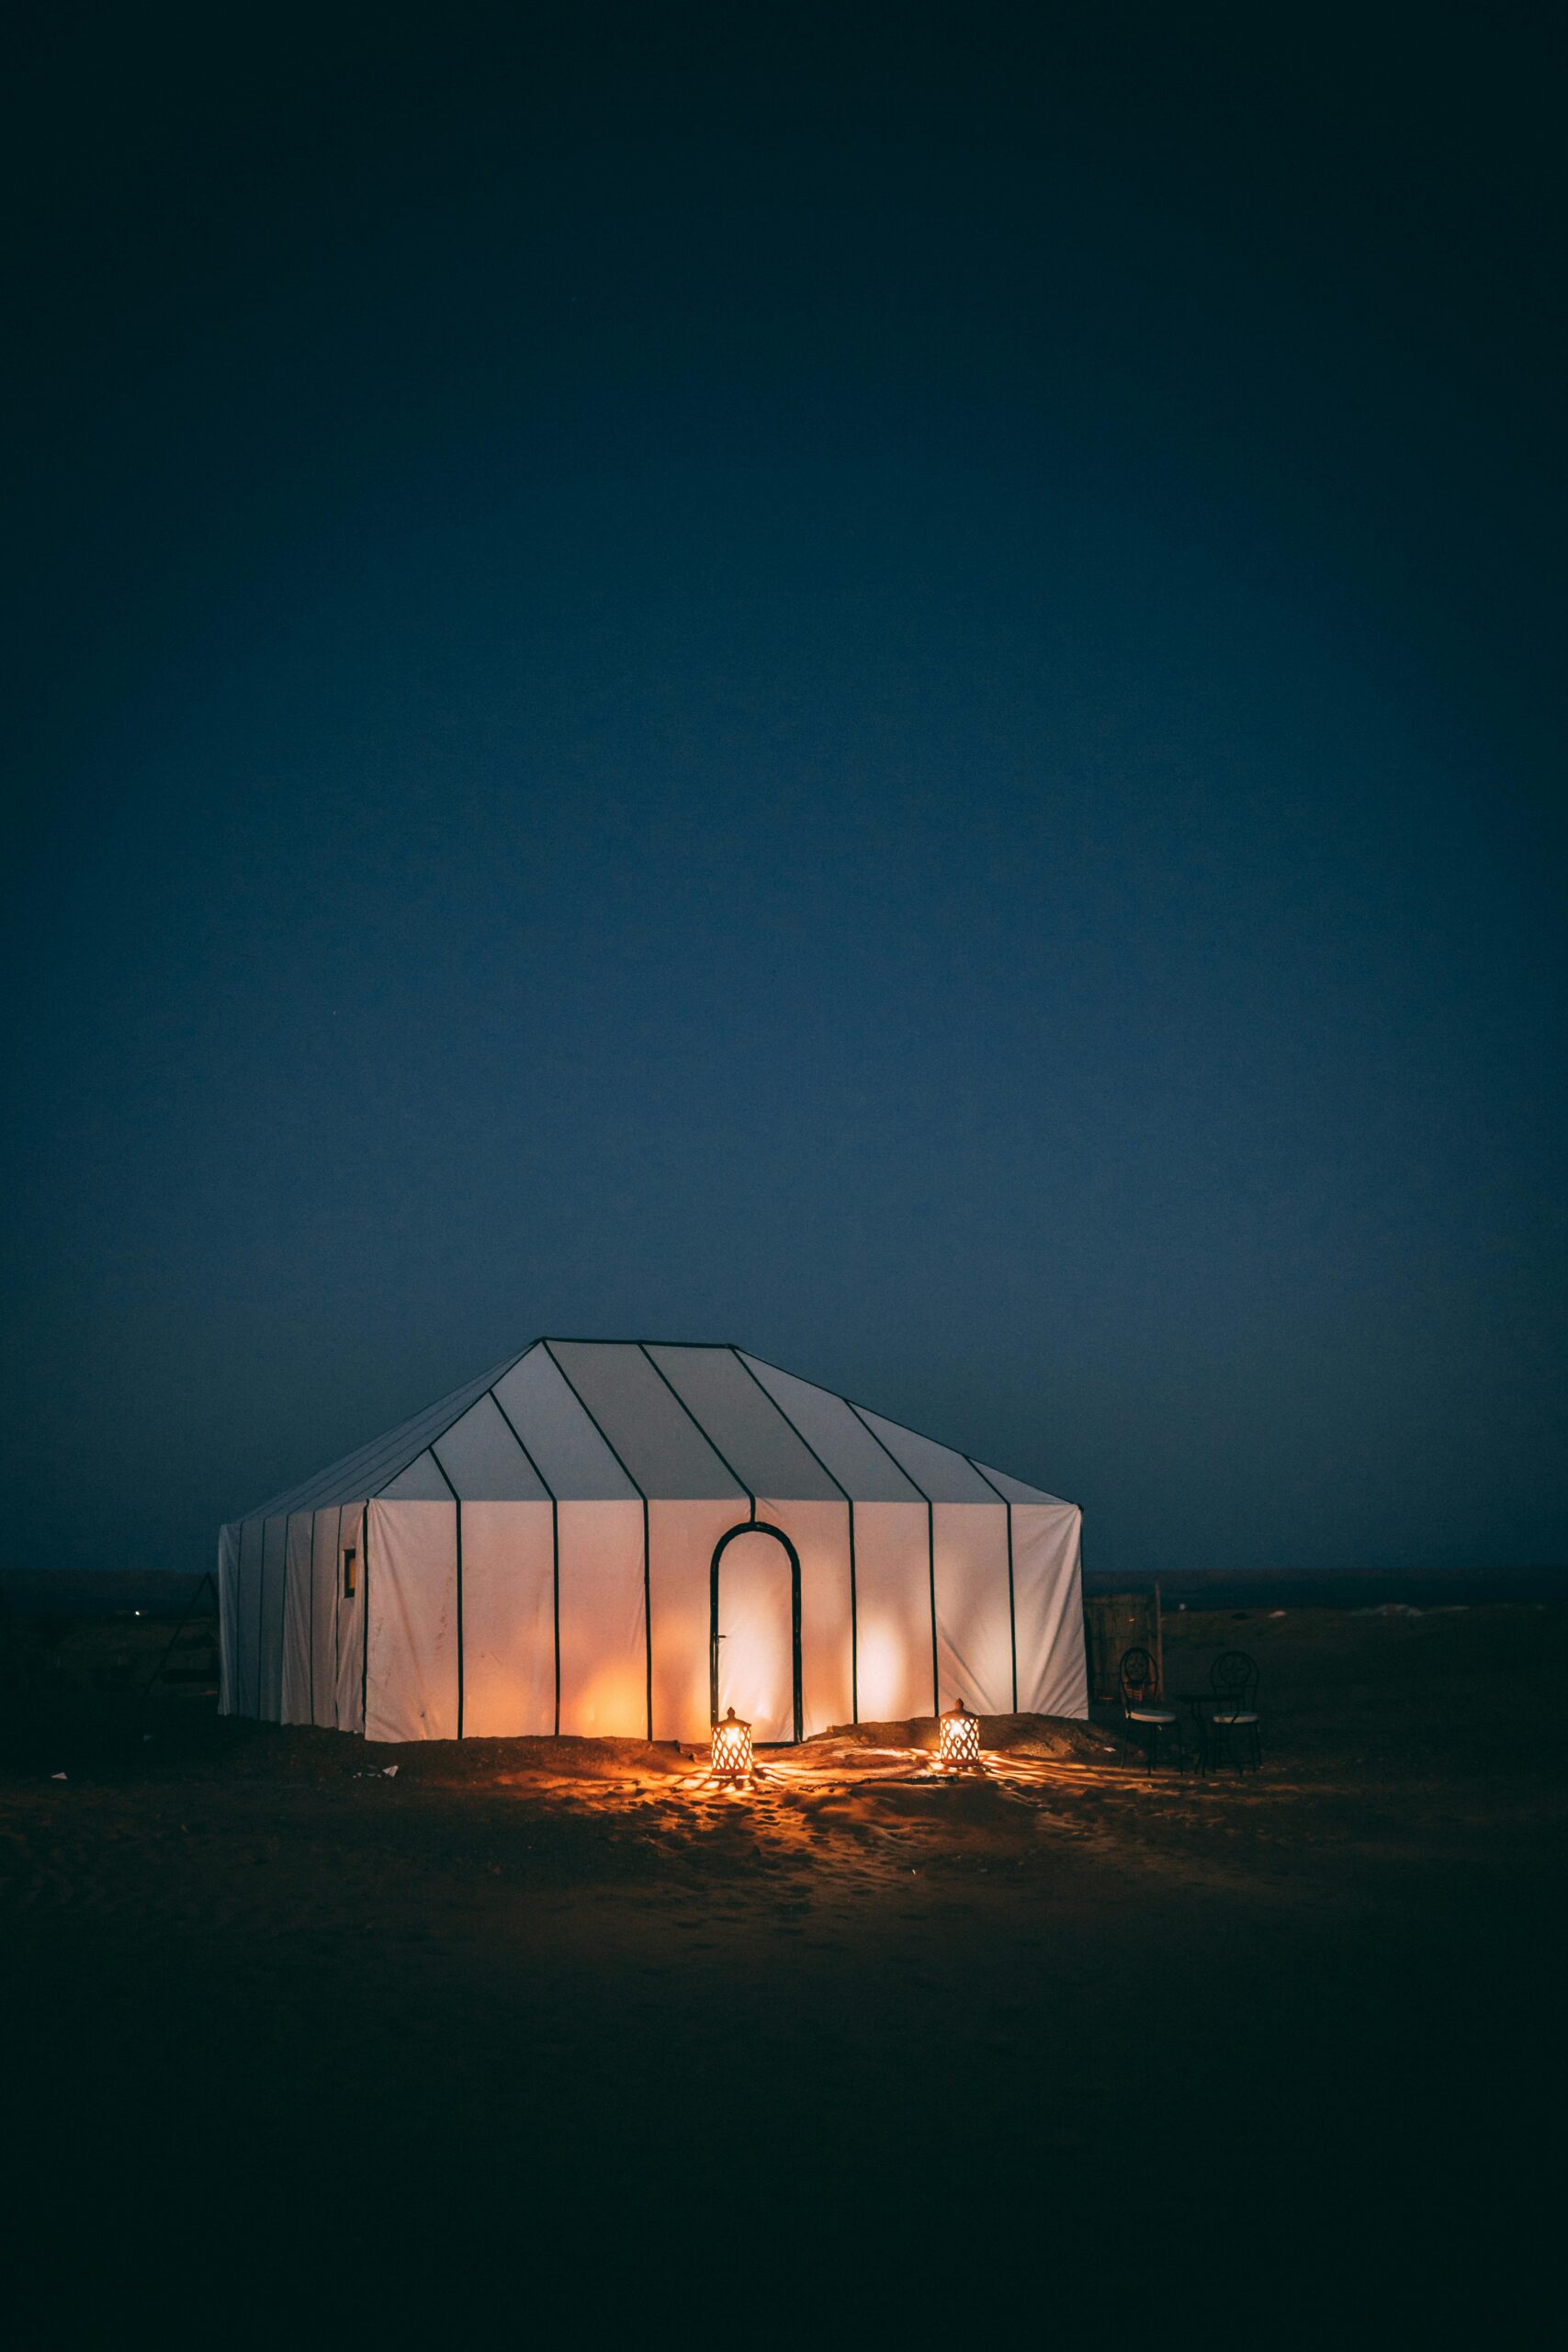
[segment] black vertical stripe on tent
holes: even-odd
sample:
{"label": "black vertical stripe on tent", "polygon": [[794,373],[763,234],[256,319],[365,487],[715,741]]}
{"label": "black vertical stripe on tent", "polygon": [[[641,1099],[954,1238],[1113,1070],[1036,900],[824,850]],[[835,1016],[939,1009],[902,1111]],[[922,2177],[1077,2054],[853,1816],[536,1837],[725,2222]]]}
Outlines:
{"label": "black vertical stripe on tent", "polygon": [[716,1440],[707,1430],[652,1356],[646,1342],[635,1343],[704,1441],[710,1448],[748,1501],[751,1521],[755,1523],[757,1516],[757,1498],[728,1460]]}
{"label": "black vertical stripe on tent", "polygon": [[287,1664],[287,1612],[289,1581],[289,1536],[292,1513],[285,1513],[284,1521],[283,1571],[279,1614],[279,1686],[276,1721],[281,1724],[285,1719],[284,1692]]}
{"label": "black vertical stripe on tent", "polygon": [[645,1679],[647,1738],[652,1741],[652,1639],[649,1497],[555,1354],[548,1339],[540,1341],[548,1358],[592,1424],[642,1502],[643,1535],[643,1574],[645,1613]]}
{"label": "black vertical stripe on tent", "polygon": [[[332,1697],[327,1710],[321,1710],[318,1689],[313,1687],[312,1697],[313,1719],[321,1728],[332,1727],[335,1723],[335,1682],[336,1651],[335,1604],[333,1627]],[[337,1555],[335,1546],[336,1532],[340,1515],[334,1507],[331,1511],[327,1523],[333,1540],[329,1544],[330,1560],[328,1591],[333,1593],[337,1570]]]}
{"label": "black vertical stripe on tent", "polygon": [[284,1645],[284,1612],[287,1606],[288,1586],[288,1518],[286,1512],[283,1516],[284,1533],[279,1619],[280,1633],[279,1646],[279,1685],[276,1713],[267,1719],[282,1723],[283,1652]]}
{"label": "black vertical stripe on tent", "polygon": [[265,1606],[265,1515],[259,1521],[261,1547],[257,1574],[258,1589],[256,1602],[254,1698],[254,1713],[258,1722],[263,1717],[263,1636]]}
{"label": "black vertical stripe on tent", "polygon": [[229,1630],[224,1619],[224,1539],[225,1528],[220,1525],[219,1556],[219,1584],[220,1711],[223,1712],[223,1702],[226,1681],[231,1702],[228,1712],[232,1713],[232,1672]]}
{"label": "black vertical stripe on tent", "polygon": [[281,1724],[286,1719],[286,1688],[288,1655],[288,1609],[290,1582],[290,1560],[292,1532],[292,1519],[295,1514],[291,1510],[285,1517],[284,1551],[283,1562],[284,1588],[280,1611],[280,1645],[279,1702],[278,1718]]}
{"label": "black vertical stripe on tent", "polygon": [[1007,1532],[1010,1620],[1010,1688],[1013,1713],[1018,1712],[1018,1670],[1014,1564],[1013,1518],[1011,1499],[1004,1498]]}
{"label": "black vertical stripe on tent", "polygon": [[1005,1497],[977,1462],[965,1455],[964,1459],[1004,1504],[1006,1514],[1012,1713],[1018,1712],[1018,1687],[1012,1507],[1010,1499]]}
{"label": "black vertical stripe on tent", "polygon": [[934,1567],[934,1502],[872,1428],[863,1412],[846,1397],[844,1402],[900,1474],[928,1505],[928,1557],[933,1700],[933,1713],[941,1716],[938,1628]]}
{"label": "black vertical stripe on tent", "polygon": [[316,1689],[314,1676],[316,1585],[315,1552],[316,1543],[316,1517],[312,1510],[310,1519],[308,1656],[308,1668],[310,1692],[310,1722],[313,1727],[316,1721]]}
{"label": "black vertical stripe on tent", "polygon": [[559,1736],[560,1691],[559,1538],[558,1498],[501,1401],[494,1385],[485,1393],[495,1406],[524,1457],[550,1501],[552,1521],[552,1578],[554,1669],[554,1704],[553,1736]]}
{"label": "black vertical stripe on tent", "polygon": [[368,1541],[368,1502],[362,1507],[361,1521],[361,1563],[363,1569],[361,1617],[362,1621],[361,1702],[361,1736],[367,1738],[367,1699],[370,1566]]}
{"label": "black vertical stripe on tent", "polygon": [[456,1515],[456,1618],[457,1646],[457,1736],[460,1741],[464,1736],[465,1686],[463,1557],[462,1532],[462,1500],[440,1461],[433,1442],[429,1449],[434,1462],[454,1501]]}
{"label": "black vertical stripe on tent", "polygon": [[332,1694],[332,1727],[338,1727],[339,1680],[341,1670],[341,1589],[343,1544],[342,1540],[343,1523],[341,1504],[336,1510],[336,1532],[333,1549],[333,1674]]}
{"label": "black vertical stripe on tent", "polygon": [[797,1438],[846,1502],[848,1521],[851,1612],[852,1623],[852,1722],[858,1724],[858,1616],[854,1511],[854,1498],[772,1393],[761,1383],[741,1351],[732,1346],[729,1351],[769,1405]]}
{"label": "black vertical stripe on tent", "polygon": [[858,1725],[858,1611],[854,1504],[853,1496],[847,1498],[848,1514],[850,1577],[852,1613],[852,1722]]}
{"label": "black vertical stripe on tent", "polygon": [[266,1720],[265,1708],[266,1693],[265,1583],[267,1535],[270,1520],[265,1518],[262,1521],[261,1578],[258,1599],[258,1664],[257,1713],[259,1720]]}
{"label": "black vertical stripe on tent", "polygon": [[653,1708],[650,1558],[650,1521],[649,1498],[646,1494],[642,1498],[643,1542],[643,1575],[645,1614],[645,1706],[646,1737],[651,1743],[653,1736]]}
{"label": "black vertical stripe on tent", "polygon": [[[244,1598],[244,1619],[247,1623],[247,1642],[252,1645],[252,1669],[244,1679],[244,1713],[261,1719],[261,1591],[253,1602],[248,1591]],[[248,1524],[261,1525],[261,1521],[243,1521],[240,1531],[240,1543],[243,1543]],[[261,1576],[261,1569],[256,1569],[256,1576]]]}
{"label": "black vertical stripe on tent", "polygon": [[244,1657],[243,1607],[244,1601],[243,1573],[243,1521],[236,1523],[233,1628],[235,1655],[234,1692],[234,1710],[242,1717],[246,1712],[246,1688]]}
{"label": "black vertical stripe on tent", "polygon": [[266,1522],[265,1516],[257,1522],[260,1541],[260,1552],[257,1574],[258,1586],[254,1609],[254,1713],[257,1720],[263,1719],[264,1695],[263,1658],[264,1653],[265,1541]]}
{"label": "black vertical stripe on tent", "polygon": [[260,1524],[260,1560],[258,1573],[256,1653],[256,1714],[258,1721],[265,1720],[265,1585],[268,1521],[264,1517]]}
{"label": "black vertical stripe on tent", "polygon": [[[940,1717],[941,1708],[938,1623],[934,1572],[934,1501],[927,1497],[929,1579],[933,1690],[933,1714]],[[955,1698],[964,1694],[954,1692]]]}

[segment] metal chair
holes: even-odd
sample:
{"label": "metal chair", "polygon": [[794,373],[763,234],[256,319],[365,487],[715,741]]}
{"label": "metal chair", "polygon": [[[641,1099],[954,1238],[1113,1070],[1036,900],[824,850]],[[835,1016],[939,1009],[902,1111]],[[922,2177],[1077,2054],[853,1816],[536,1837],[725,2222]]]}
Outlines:
{"label": "metal chair", "polygon": [[1135,1738],[1144,1744],[1148,1770],[1157,1766],[1162,1735],[1169,1731],[1174,1736],[1179,1769],[1185,1769],[1185,1747],[1179,1713],[1160,1702],[1156,1664],[1148,1649],[1134,1645],[1122,1653],[1117,1672],[1123,1715],[1121,1751],[1123,1761]]}
{"label": "metal chair", "polygon": [[1211,1669],[1211,1684],[1216,1702],[1208,1714],[1207,1731],[1212,1751],[1203,1761],[1231,1761],[1237,1770],[1261,1769],[1260,1722],[1258,1705],[1258,1668],[1250,1655],[1233,1649],[1217,1657]]}

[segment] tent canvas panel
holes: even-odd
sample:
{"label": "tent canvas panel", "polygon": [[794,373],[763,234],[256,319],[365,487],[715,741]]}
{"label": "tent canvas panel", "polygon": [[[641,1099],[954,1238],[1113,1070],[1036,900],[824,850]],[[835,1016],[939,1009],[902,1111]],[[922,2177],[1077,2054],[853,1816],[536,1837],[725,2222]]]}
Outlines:
{"label": "tent canvas panel", "polygon": [[313,1630],[311,1577],[313,1519],[309,1513],[291,1513],[285,1521],[285,1588],[280,1721],[293,1724],[308,1724],[311,1722],[310,1645]]}
{"label": "tent canvas panel", "polygon": [[368,1655],[366,1693],[366,1737],[397,1743],[458,1736],[457,1508],[451,1501],[370,1501],[367,1512],[367,1563]]}
{"label": "tent canvas panel", "polygon": [[311,1636],[310,1654],[311,1696],[310,1721],[320,1727],[335,1727],[336,1623],[334,1593],[337,1562],[336,1544],[340,1514],[336,1507],[311,1513]]}
{"label": "tent canvas panel", "polygon": [[581,1500],[636,1498],[637,1489],[543,1344],[529,1351],[494,1387],[495,1401],[523,1438],[546,1486],[557,1498]]}
{"label": "tent canvas panel", "polygon": [[240,1522],[235,1530],[236,1546],[235,1590],[236,1644],[234,1683],[234,1713],[246,1716],[260,1713],[259,1625],[261,1555],[263,1522],[255,1520]]}
{"label": "tent canvas panel", "polygon": [[553,1513],[549,1501],[465,1501],[462,1511],[463,1566],[464,1736],[495,1737],[551,1735],[555,1728],[555,1557]]}
{"label": "tent canvas panel", "polygon": [[[366,1603],[366,1506],[359,1501],[340,1506],[333,1585],[334,1596],[334,1715],[339,1730],[364,1732]],[[355,1556],[355,1591],[345,1593],[344,1554],[352,1546]]]}
{"label": "tent canvas panel", "polygon": [[384,1501],[428,1501],[437,1503],[449,1503],[454,1499],[452,1486],[443,1475],[433,1450],[427,1449],[378,1490],[378,1498]]}
{"label": "tent canvas panel", "polygon": [[448,1430],[428,1449],[459,1498],[488,1502],[548,1500],[547,1492],[494,1398],[487,1393]]}
{"label": "tent canvas panel", "polygon": [[832,1499],[839,1490],[734,1349],[650,1345],[648,1352],[690,1409],[741,1483],[755,1496],[766,1491],[815,1499]]}
{"label": "tent canvas panel", "polygon": [[260,1668],[260,1693],[257,1712],[264,1719],[276,1722],[281,1720],[283,1627],[286,1577],[287,1519],[275,1515],[262,1521],[262,1570],[260,1581],[257,1641]]}
{"label": "tent canvas panel", "polygon": [[649,1505],[654,1738],[706,1742],[710,1726],[711,1560],[716,1545],[729,1528],[747,1521],[750,1507],[739,1497],[704,1501],[651,1500]]}
{"label": "tent canvas panel", "polygon": [[746,1517],[750,1500],[689,1411],[639,1346],[604,1342],[550,1341],[550,1353],[642,1494],[669,1500],[706,1499],[733,1495],[743,1503],[738,1517]]}
{"label": "tent canvas panel", "polygon": [[986,1480],[1004,1499],[1018,1502],[1063,1506],[1063,1498],[1021,1481],[987,1464],[976,1462],[975,1465],[981,1473]]}
{"label": "tent canvas panel", "polygon": [[239,1531],[231,1524],[220,1529],[218,1557],[218,1581],[220,1636],[220,1679],[219,1714],[229,1715],[240,1712],[236,1703],[235,1675],[238,1657],[237,1623]]}
{"label": "tent canvas panel", "polygon": [[919,1491],[932,1502],[987,1504],[995,1501],[995,1496],[971,1463],[957,1452],[860,1407],[856,1406],[855,1412],[896,1460]]}
{"label": "tent canvas panel", "polygon": [[235,1713],[249,1716],[260,1715],[261,1682],[259,1634],[261,1567],[264,1525],[260,1520],[240,1521],[236,1530],[236,1644]]}
{"label": "tent canvas panel", "polygon": [[961,1700],[978,1713],[1004,1713],[1012,1711],[1013,1664],[1008,1562],[1008,1515],[1005,1507],[993,1499],[989,1504],[938,1502],[932,1506],[937,1611],[939,1693],[943,1709]]}
{"label": "tent canvas panel", "polygon": [[795,1545],[801,1563],[802,1607],[801,1629],[803,1732],[806,1738],[853,1719],[852,1599],[850,1563],[850,1506],[846,1500],[790,1500],[758,1498],[758,1517],[777,1525]]}
{"label": "tent canvas panel", "polygon": [[754,1357],[742,1358],[792,1426],[824,1464],[837,1485],[861,1500],[919,1500],[918,1491],[846,1400]]}
{"label": "tent canvas panel", "polygon": [[922,1502],[857,1502],[855,1511],[859,1719],[863,1721],[889,1721],[933,1713],[927,1505]]}
{"label": "tent canvas panel", "polygon": [[645,1634],[645,1521],[641,1501],[561,1501],[558,1506],[560,1567],[561,1732],[587,1736],[644,1737],[647,1726],[647,1655]]}
{"label": "tent canvas panel", "polygon": [[1088,1685],[1084,1649],[1080,1568],[1081,1512],[1071,1504],[1015,1504],[1013,1508],[1014,1566],[1019,1666],[1019,1707],[1023,1712],[1087,1718]]}

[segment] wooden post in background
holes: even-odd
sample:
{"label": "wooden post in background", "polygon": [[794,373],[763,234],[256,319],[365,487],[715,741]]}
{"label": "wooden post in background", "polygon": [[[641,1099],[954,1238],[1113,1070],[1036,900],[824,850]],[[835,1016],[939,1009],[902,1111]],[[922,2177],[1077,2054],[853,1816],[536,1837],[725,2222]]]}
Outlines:
{"label": "wooden post in background", "polygon": [[1166,1689],[1163,1646],[1163,1624],[1160,1586],[1156,1579],[1154,1586],[1155,1642],[1158,1693],[1163,1702]]}

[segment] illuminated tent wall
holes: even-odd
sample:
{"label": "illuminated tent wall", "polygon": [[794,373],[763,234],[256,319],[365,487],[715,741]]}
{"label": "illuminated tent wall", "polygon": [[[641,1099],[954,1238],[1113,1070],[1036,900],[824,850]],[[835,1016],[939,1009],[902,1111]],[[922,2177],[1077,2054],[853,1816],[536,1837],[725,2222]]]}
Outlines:
{"label": "illuminated tent wall", "polygon": [[706,1740],[716,1701],[753,1722],[758,1741],[788,1740],[841,1724],[929,1715],[960,1700],[982,1713],[1087,1713],[1077,1509],[730,1347],[540,1340],[398,1430],[220,1531],[221,1711],[363,1733],[373,1741],[560,1734]]}

